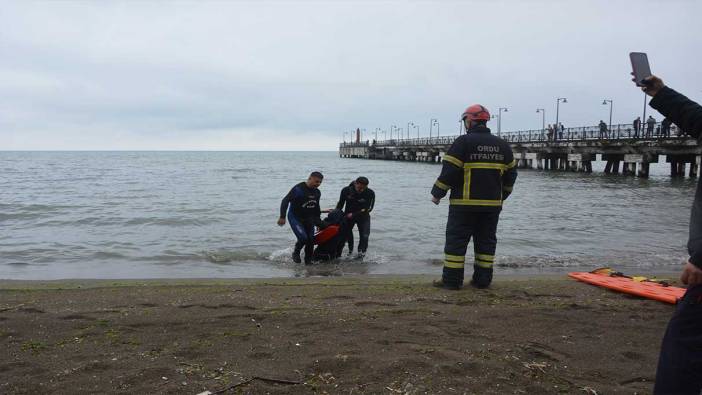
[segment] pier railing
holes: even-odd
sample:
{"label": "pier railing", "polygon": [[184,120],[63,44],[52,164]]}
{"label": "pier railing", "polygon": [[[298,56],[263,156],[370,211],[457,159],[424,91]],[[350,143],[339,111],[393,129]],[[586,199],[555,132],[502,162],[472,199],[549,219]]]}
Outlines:
{"label": "pier railing", "polygon": [[[511,143],[551,143],[556,144],[564,142],[596,141],[639,140],[645,141],[650,140],[678,138],[685,139],[689,138],[674,124],[667,127],[658,122],[654,124],[642,123],[637,132],[632,124],[624,124],[612,125],[611,130],[609,127],[591,126],[567,128],[553,132],[543,129],[508,132],[497,134],[502,138]],[[358,142],[342,142],[339,147],[366,147],[371,146],[375,147],[430,146],[434,145],[441,146],[450,145],[458,136],[448,136],[401,139],[375,140]]]}

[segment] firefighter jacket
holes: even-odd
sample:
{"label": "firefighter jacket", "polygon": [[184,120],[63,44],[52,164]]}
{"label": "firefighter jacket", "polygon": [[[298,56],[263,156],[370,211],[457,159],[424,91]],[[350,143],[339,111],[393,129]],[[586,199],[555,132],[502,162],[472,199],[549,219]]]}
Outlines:
{"label": "firefighter jacket", "polygon": [[470,211],[500,211],[503,200],[507,198],[511,192],[517,176],[516,165],[511,148],[508,143],[490,133],[490,129],[481,124],[468,130],[466,134],[457,138],[443,158],[443,165],[441,173],[433,187],[431,193],[434,197],[442,199],[450,189],[450,205],[463,207]]}

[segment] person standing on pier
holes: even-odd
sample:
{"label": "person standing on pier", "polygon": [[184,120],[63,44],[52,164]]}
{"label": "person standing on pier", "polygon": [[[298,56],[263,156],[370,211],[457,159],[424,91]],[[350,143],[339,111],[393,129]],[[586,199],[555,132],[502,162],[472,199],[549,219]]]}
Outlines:
{"label": "person standing on pier", "polygon": [[497,238],[496,234],[497,226],[503,202],[510,194],[517,177],[516,165],[510,145],[500,138],[492,135],[486,125],[490,118],[488,110],[481,105],[472,105],[466,109],[461,118],[467,132],[455,140],[443,158],[442,170],[431,191],[432,201],[437,206],[450,189],[449,209],[444,250],[444,266],[441,280],[434,282],[436,287],[458,291],[463,285],[464,277],[465,256],[470,239],[474,240],[475,263],[471,284],[478,288],[485,288],[491,285]]}
{"label": "person standing on pier", "polygon": [[670,133],[672,121],[668,118],[667,117],[662,120],[661,125],[661,137],[670,137]]}
{"label": "person standing on pier", "polygon": [[318,189],[322,182],[324,176],[319,172],[316,171],[311,173],[306,182],[302,182],[294,186],[282,200],[280,208],[280,214],[277,224],[280,226],[284,226],[286,222],[285,218],[287,210],[287,215],[291,228],[297,239],[292,256],[293,261],[296,263],[301,263],[300,253],[304,245],[305,251],[305,264],[311,264],[313,255],[315,226],[324,228],[325,224],[320,219],[321,211],[319,202],[322,193]]}
{"label": "person standing on pier", "polygon": [[354,243],[353,232],[354,225],[358,225],[359,237],[358,253],[355,259],[363,259],[367,250],[371,224],[370,212],[373,210],[375,199],[375,192],[368,187],[369,182],[368,178],[360,176],[348,186],[342,188],[336,209],[343,209],[348,222],[348,230],[347,239],[350,256],[353,252]]}
{"label": "person standing on pier", "polygon": [[650,138],[651,137],[653,136],[654,129],[656,122],[656,120],[651,116],[650,115],[646,122],[647,124],[646,137]]}
{"label": "person standing on pier", "polygon": [[[699,394],[702,390],[702,329],[702,183],[698,182],[691,213],[687,248],[690,256],[683,269],[680,281],[689,287],[682,299],[678,302],[676,311],[670,321],[663,339],[659,358],[654,389],[654,394]],[[670,88],[666,87],[660,78],[652,76],[644,79],[642,90],[653,97],[649,104],[686,133],[698,139],[702,134],[702,106]]]}
{"label": "person standing on pier", "polygon": [[607,138],[607,131],[608,133],[606,122],[605,124],[603,120],[600,120],[599,125],[599,139],[602,139]]}
{"label": "person standing on pier", "polygon": [[641,119],[642,118],[638,117],[633,121],[633,126],[635,134],[634,133],[634,138],[639,138],[639,132],[641,128]]}

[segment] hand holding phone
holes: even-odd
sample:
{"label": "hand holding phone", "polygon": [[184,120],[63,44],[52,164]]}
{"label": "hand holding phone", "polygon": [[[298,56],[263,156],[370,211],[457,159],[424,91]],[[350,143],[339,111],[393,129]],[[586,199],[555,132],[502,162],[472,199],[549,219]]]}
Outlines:
{"label": "hand holding phone", "polygon": [[651,72],[650,67],[646,53],[638,52],[631,52],[630,57],[634,78],[633,79],[637,86],[643,87],[648,85],[644,80],[648,77],[652,76]]}

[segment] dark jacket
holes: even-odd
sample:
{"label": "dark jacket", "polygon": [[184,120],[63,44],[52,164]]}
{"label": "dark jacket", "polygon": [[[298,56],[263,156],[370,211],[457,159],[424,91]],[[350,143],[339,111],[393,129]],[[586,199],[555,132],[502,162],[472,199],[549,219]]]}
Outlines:
{"label": "dark jacket", "polygon": [[319,200],[320,202],[321,193],[318,188],[312,189],[308,187],[305,182],[301,182],[293,187],[287,195],[282,200],[280,208],[280,217],[284,217],[289,205],[292,214],[299,220],[303,222],[311,222],[318,226],[321,224],[320,214],[321,214]]}
{"label": "dark jacket", "polygon": [[507,198],[511,192],[517,176],[516,165],[511,148],[507,142],[491,134],[489,128],[480,125],[471,129],[464,135],[457,138],[443,158],[443,165],[441,173],[433,187],[431,193],[435,198],[443,198],[450,188],[450,205],[463,207],[470,211],[497,211],[501,210],[503,200]]}
{"label": "dark jacket", "polygon": [[[678,126],[684,132],[698,139],[698,143],[702,132],[702,106],[670,88],[665,87],[651,100],[650,105]],[[702,183],[698,182],[691,214],[689,233],[689,238],[687,246],[690,257],[690,262],[702,269]]]}
{"label": "dark jacket", "polygon": [[337,209],[330,212],[323,222],[328,226],[331,225],[338,225],[337,233],[330,239],[323,243],[318,244],[313,253],[313,260],[318,261],[329,261],[340,257],[346,242],[349,224],[342,211]]}
{"label": "dark jacket", "polygon": [[367,215],[373,210],[375,198],[374,191],[367,187],[363,192],[359,193],[356,190],[354,185],[356,181],[349,183],[349,186],[342,188],[340,195],[339,200],[336,206],[338,210],[344,209],[344,214],[352,213],[354,217],[361,215]]}

